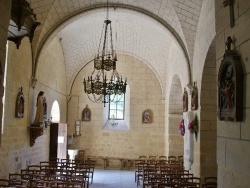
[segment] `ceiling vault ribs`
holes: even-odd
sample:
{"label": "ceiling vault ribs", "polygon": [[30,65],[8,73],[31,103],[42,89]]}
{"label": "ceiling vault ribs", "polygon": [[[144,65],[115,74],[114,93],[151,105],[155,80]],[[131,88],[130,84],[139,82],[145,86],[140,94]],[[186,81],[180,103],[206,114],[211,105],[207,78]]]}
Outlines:
{"label": "ceiling vault ribs", "polygon": [[[137,7],[121,4],[111,4],[110,7],[115,7],[117,11],[117,9],[122,8],[131,10],[139,12],[148,16],[152,18],[161,24],[165,27],[171,32],[174,37],[178,42],[182,49],[184,54],[185,54],[186,60],[187,61],[189,65],[188,67],[190,67],[190,63],[189,58],[188,51],[183,41],[180,36],[171,25],[170,25],[164,20],[156,15],[151,13],[147,10]],[[78,11],[73,14],[66,17],[58,23],[55,25],[53,27],[42,39],[37,48],[35,55],[35,69],[33,73],[34,75],[33,74],[34,78],[36,74],[37,63],[42,49],[49,37],[62,25],[66,22],[83,13],[87,11],[89,11],[100,8],[103,8],[107,5],[103,4],[97,6],[97,5],[90,7],[82,9]]]}
{"label": "ceiling vault ribs", "polygon": [[[119,12],[121,8],[136,12],[131,14],[141,13],[143,17],[151,17],[157,25],[161,25],[170,32],[172,37],[180,47],[181,50],[184,55],[184,59],[182,61],[186,63],[187,65],[189,77],[189,83],[192,80],[191,75],[194,50],[194,43],[197,27],[200,12],[203,0],[172,0],[148,1],[140,0],[133,2],[110,0],[110,7],[112,7]],[[34,68],[32,74],[35,78],[40,55],[53,36],[57,35],[60,30],[64,26],[71,20],[75,20],[87,12],[98,12],[98,9],[106,8],[106,4],[100,0],[87,2],[80,0],[71,1],[69,0],[28,0],[31,5],[37,15],[38,21],[42,23],[42,25],[36,32],[32,43],[33,57],[33,66]],[[138,42],[138,38],[135,39],[136,32],[140,38],[140,30],[133,31],[134,27],[130,30],[126,32],[130,32],[125,35],[123,40],[128,40],[123,45],[134,45],[130,47],[138,48],[142,46],[134,43]],[[157,50],[157,47],[151,47],[148,38],[153,38],[157,40],[150,31],[149,28],[149,32],[145,34],[149,37],[144,39],[148,42],[149,46],[144,49],[144,51],[151,52],[150,50]],[[163,77],[163,72],[158,70],[158,77]],[[150,60],[151,57],[147,56],[147,62],[151,63]],[[83,50],[86,54],[89,51],[84,48]],[[81,57],[78,57],[76,61],[81,61]],[[127,54],[125,53],[131,54],[127,51],[123,51],[122,53]],[[69,69],[72,70],[72,65],[69,64]],[[142,43],[143,39],[141,38],[138,43]],[[150,66],[154,68],[156,62]],[[167,59],[157,60],[160,61],[167,61]],[[160,52],[163,52],[159,45]],[[77,52],[82,54],[82,50]],[[130,55],[136,55],[134,52]],[[129,20],[125,20],[125,22],[129,22]],[[163,82],[160,84],[164,84],[164,80]]]}

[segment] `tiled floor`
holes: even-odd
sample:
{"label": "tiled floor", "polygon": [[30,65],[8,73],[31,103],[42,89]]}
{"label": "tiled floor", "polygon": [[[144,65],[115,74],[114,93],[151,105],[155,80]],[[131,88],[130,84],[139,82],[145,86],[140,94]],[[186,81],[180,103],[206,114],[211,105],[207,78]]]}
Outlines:
{"label": "tiled floor", "polygon": [[137,187],[135,182],[134,179],[134,171],[116,170],[107,170],[95,169],[93,182],[94,183],[90,184],[90,188],[135,188]]}

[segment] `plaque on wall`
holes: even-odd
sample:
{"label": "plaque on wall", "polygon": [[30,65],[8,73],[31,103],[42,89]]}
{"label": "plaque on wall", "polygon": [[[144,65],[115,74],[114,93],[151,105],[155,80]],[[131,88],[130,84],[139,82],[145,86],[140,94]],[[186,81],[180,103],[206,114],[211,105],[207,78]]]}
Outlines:
{"label": "plaque on wall", "polygon": [[16,99],[16,102],[15,115],[16,118],[23,118],[24,116],[24,102],[25,104],[24,96],[22,91],[22,87],[21,87]]}
{"label": "plaque on wall", "polygon": [[222,121],[242,121],[243,113],[243,73],[242,66],[240,62],[240,58],[236,51],[231,49],[232,40],[229,36],[226,42],[226,51],[222,60],[221,63],[218,74],[218,118]]}
{"label": "plaque on wall", "polygon": [[91,111],[88,107],[88,105],[85,106],[87,107],[83,109],[82,114],[82,121],[91,121]]}

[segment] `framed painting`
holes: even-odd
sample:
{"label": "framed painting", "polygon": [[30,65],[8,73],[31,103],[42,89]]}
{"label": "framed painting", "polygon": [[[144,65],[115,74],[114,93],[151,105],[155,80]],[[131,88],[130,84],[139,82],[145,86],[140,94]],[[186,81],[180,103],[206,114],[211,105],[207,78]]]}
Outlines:
{"label": "framed painting", "polygon": [[142,114],[142,123],[152,123],[153,121],[153,114],[151,110],[149,109],[145,110]]}
{"label": "framed painting", "polygon": [[91,121],[91,111],[88,107],[88,105],[85,105],[87,106],[83,109],[82,114],[82,121]]}

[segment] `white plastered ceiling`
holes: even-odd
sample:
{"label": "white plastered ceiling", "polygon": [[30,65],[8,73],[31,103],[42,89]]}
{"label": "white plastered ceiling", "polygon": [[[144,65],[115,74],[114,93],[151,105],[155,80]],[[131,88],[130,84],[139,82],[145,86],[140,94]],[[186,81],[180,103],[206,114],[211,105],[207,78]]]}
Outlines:
{"label": "white plastered ceiling", "polygon": [[[179,59],[178,65],[183,64],[183,67],[188,67],[186,71],[189,72],[192,67],[193,49],[196,29],[203,0],[152,0],[125,1],[109,0],[110,3],[109,14],[112,24],[115,50],[119,54],[125,54],[133,56],[141,60],[145,63],[155,72],[164,93],[165,82],[168,71],[168,66],[175,66],[175,62],[171,62],[170,59]],[[74,2],[69,0],[43,0],[39,1],[33,0],[29,0],[41,26],[36,30],[32,44],[33,48],[34,64],[39,63],[39,57],[50,41],[55,37],[61,38],[61,42],[65,58],[67,81],[67,90],[69,91],[75,77],[81,68],[94,58],[97,51],[102,29],[103,23],[106,18],[106,1],[99,0],[91,1],[75,0]],[[178,58],[173,58],[174,54],[180,54]]]}
{"label": "white plastered ceiling", "polygon": [[[119,54],[127,54],[136,57],[144,62],[153,69],[157,76],[162,87],[164,84],[165,73],[169,51],[171,49],[182,51],[180,47],[178,47],[178,43],[170,32],[158,22],[151,18],[140,13],[126,9],[121,9],[117,10],[111,9],[109,12],[109,18],[112,22],[113,38],[114,47],[118,55]],[[102,30],[104,21],[106,18],[106,9],[98,9],[94,11],[89,11],[79,16],[73,22],[72,20],[56,34],[60,38],[64,53],[66,66],[67,86],[69,87],[79,70],[95,57],[98,50]],[[182,63],[186,63],[185,58]],[[118,60],[118,63],[123,63]]]}

